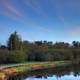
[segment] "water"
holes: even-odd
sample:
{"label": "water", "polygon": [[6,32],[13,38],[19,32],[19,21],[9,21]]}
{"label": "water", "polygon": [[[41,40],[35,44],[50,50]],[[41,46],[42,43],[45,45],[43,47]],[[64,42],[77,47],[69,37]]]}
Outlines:
{"label": "water", "polygon": [[51,69],[39,70],[34,71],[26,72],[25,73],[14,76],[10,77],[10,79],[8,80],[80,80],[80,65],[71,65],[73,66],[62,67],[58,67],[54,69]]}
{"label": "water", "polygon": [[54,75],[51,77],[43,78],[45,77],[40,78],[36,78],[30,77],[24,80],[80,80],[80,77],[78,76],[76,77],[72,75],[66,75],[59,78]]}

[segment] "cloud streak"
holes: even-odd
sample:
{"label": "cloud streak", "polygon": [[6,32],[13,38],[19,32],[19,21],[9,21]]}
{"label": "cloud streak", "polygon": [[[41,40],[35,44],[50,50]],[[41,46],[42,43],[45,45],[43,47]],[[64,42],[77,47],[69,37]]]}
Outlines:
{"label": "cloud streak", "polygon": [[0,2],[4,8],[5,12],[4,10],[5,13],[0,13],[1,14],[6,15],[4,16],[12,17],[13,19],[16,18],[14,19],[19,18],[23,17],[23,14],[18,10],[17,9],[15,6],[16,5],[10,4],[12,3],[8,0],[0,0]]}
{"label": "cloud streak", "polygon": [[7,17],[7,18],[20,23],[24,24],[28,23],[32,23],[32,21],[27,15],[23,15],[25,14],[18,10],[18,9],[15,4],[14,4],[9,0],[0,0],[0,3],[3,8],[3,11],[0,12],[0,16]]}
{"label": "cloud streak", "polygon": [[40,5],[39,0],[23,0],[23,1],[26,5],[34,10],[37,14],[42,16],[46,18],[48,17],[47,13],[45,13],[41,6],[41,3]]}
{"label": "cloud streak", "polygon": [[64,14],[64,9],[65,5],[63,0],[50,0],[50,3],[54,11],[55,10],[54,14],[55,13],[56,13],[56,17],[62,22],[64,23],[65,19]]}
{"label": "cloud streak", "polygon": [[79,35],[80,33],[80,27],[76,27],[74,28],[67,31],[69,32],[67,32],[69,36],[70,36],[74,37]]}

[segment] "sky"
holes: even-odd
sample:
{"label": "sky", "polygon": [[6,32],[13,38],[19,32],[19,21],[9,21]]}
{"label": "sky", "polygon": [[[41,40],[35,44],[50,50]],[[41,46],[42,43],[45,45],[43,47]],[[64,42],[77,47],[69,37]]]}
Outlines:
{"label": "sky", "polygon": [[22,38],[22,40],[27,40],[31,41],[42,40],[52,41],[54,42],[58,41],[63,42],[61,41],[67,42],[71,42],[75,40],[78,41],[80,41],[80,0],[0,0],[0,43],[5,44],[7,41],[11,33],[14,33],[12,32],[17,31],[18,33]]}

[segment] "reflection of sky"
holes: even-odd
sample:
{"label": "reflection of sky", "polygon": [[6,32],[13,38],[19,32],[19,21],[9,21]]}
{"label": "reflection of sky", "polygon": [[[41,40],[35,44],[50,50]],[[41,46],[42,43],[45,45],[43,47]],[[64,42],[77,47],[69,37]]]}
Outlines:
{"label": "reflection of sky", "polygon": [[66,75],[64,76],[63,76],[59,79],[62,80],[80,80],[80,76],[76,76],[76,77],[72,75]]}
{"label": "reflection of sky", "polygon": [[72,75],[64,75],[66,76],[58,77],[54,76],[46,78],[42,77],[43,78],[36,78],[30,77],[24,80],[80,80],[80,76],[76,76],[76,77]]}

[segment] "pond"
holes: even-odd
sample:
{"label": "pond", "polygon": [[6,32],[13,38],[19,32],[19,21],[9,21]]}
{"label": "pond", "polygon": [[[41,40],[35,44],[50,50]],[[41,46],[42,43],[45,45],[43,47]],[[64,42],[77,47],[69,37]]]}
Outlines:
{"label": "pond", "polygon": [[80,65],[71,65],[73,66],[59,67],[52,69],[48,69],[40,70],[32,71],[26,72],[25,70],[25,73],[14,76],[10,76],[9,79],[10,80],[80,80]]}

